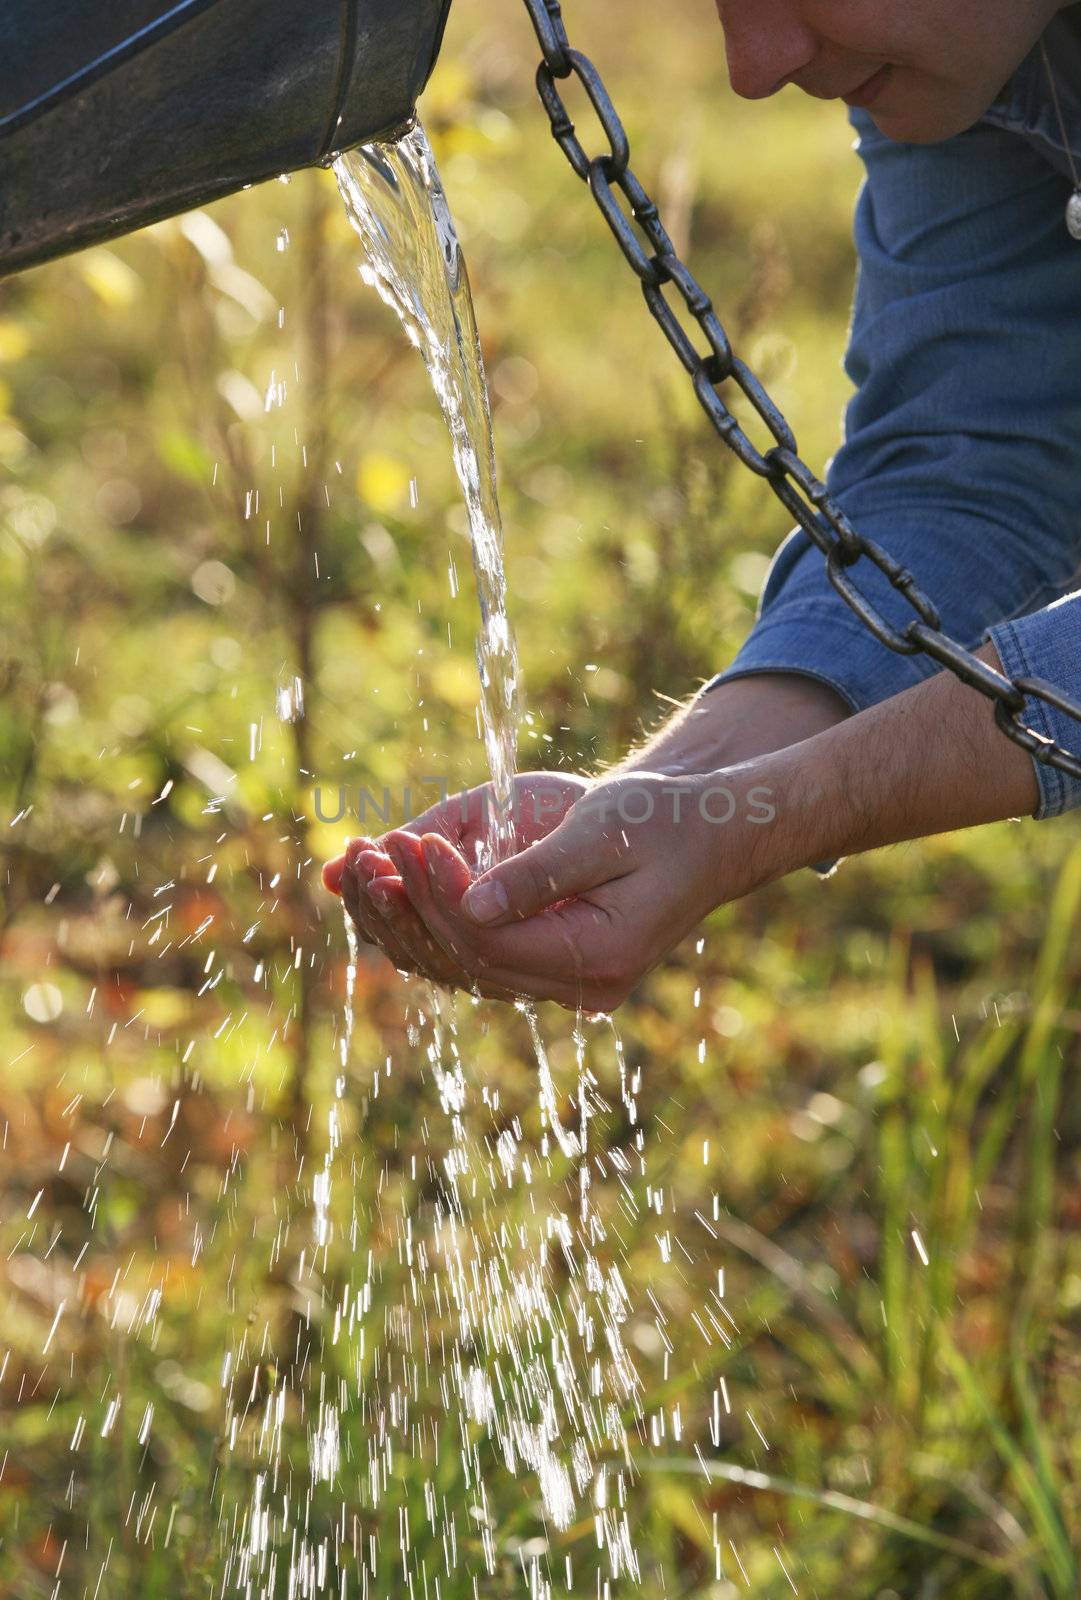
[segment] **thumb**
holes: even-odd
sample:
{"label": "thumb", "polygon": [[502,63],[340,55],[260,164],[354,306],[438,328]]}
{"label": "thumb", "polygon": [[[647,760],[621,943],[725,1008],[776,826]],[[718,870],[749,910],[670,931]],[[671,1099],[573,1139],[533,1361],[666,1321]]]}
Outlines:
{"label": "thumb", "polygon": [[593,887],[609,877],[595,843],[589,843],[565,821],[547,837],[487,871],[466,890],[461,902],[462,909],[475,922],[491,927],[532,916],[544,909]]}

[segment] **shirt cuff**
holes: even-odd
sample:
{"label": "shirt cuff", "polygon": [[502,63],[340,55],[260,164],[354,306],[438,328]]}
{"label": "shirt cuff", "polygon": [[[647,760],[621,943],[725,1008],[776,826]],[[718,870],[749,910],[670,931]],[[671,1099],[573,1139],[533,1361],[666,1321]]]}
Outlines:
{"label": "shirt cuff", "polygon": [[[1035,676],[1078,698],[1081,694],[1081,591],[1035,613],[994,626],[986,635],[997,648],[1005,673],[1012,678]],[[1081,807],[1081,780],[1032,758],[1040,791],[1040,806],[1034,816],[1043,821]],[[1025,719],[1034,732],[1076,755],[1081,755],[1081,722],[1033,697],[1026,702]]]}
{"label": "shirt cuff", "polygon": [[792,673],[812,678],[834,690],[853,712],[863,710],[928,678],[940,669],[927,657],[902,655],[883,646],[865,627],[847,613],[840,598],[775,603],[757,623],[729,667],[705,684],[706,691],[732,679],[765,673]]}

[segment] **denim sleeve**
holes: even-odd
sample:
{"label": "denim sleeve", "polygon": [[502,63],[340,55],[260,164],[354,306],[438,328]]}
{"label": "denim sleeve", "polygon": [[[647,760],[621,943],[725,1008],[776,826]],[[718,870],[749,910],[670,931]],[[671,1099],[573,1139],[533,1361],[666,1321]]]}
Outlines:
{"label": "denim sleeve", "polygon": [[[857,206],[855,230],[859,270],[846,367],[856,390],[847,412],[844,443],[828,470],[828,485],[853,524],[910,569],[939,610],[945,630],[971,649],[993,633],[1003,655],[1081,699],[1077,604],[1040,610],[1077,587],[1081,566],[1081,462],[1081,365],[1077,343],[1081,313],[1081,246],[1068,236],[1063,217],[1068,186],[1029,142],[986,123],[937,146],[900,145],[884,139],[866,113],[852,116],[867,175]],[[859,622],[830,585],[822,557],[800,529],[783,543],[769,571],[754,628],[730,668],[707,686],[757,672],[805,673],[835,689],[855,711],[881,701],[939,670],[932,661],[888,652]],[[860,588],[892,623],[902,627],[913,615],[876,570],[860,563],[852,572]],[[1038,765],[1043,816],[1081,805],[1081,783]],[[1047,717],[1048,733],[1081,752],[1081,729],[1066,718]]]}
{"label": "denim sleeve", "polygon": [[[1007,673],[1013,678],[1038,677],[1071,693],[1075,700],[1081,699],[1081,592],[1077,592],[1038,612],[999,624],[989,631]],[[1037,733],[1076,754],[1081,752],[1081,723],[1035,699],[1027,701],[1025,721]],[[1036,814],[1041,820],[1081,806],[1081,781],[1050,767],[1036,763],[1040,786],[1040,807]]]}

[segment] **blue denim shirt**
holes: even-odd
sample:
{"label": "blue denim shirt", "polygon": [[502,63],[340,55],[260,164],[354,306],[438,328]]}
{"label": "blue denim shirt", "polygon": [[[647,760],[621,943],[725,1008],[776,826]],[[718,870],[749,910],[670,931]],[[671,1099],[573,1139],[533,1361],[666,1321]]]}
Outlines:
{"label": "blue denim shirt", "polygon": [[[910,569],[939,609],[944,628],[971,649],[992,638],[1008,674],[1042,677],[1081,700],[1081,246],[1065,229],[1069,163],[1038,50],[1027,59],[983,120],[960,137],[929,146],[895,144],[880,134],[866,112],[851,115],[866,173],[854,220],[859,269],[846,368],[856,388],[846,416],[845,441],[828,470],[828,485],[851,521]],[[932,661],[888,652],[859,622],[829,584],[822,556],[798,529],[783,544],[770,567],[754,628],[730,668],[707,686],[756,672],[798,672],[829,684],[855,711],[877,703],[939,670]],[[1056,73],[1070,144],[1081,167],[1081,10],[1058,16],[1045,37]],[[1037,763],[1041,818],[1081,806],[1081,782]],[[1038,732],[1081,755],[1081,725],[1036,701],[1028,701],[1027,718]],[[902,626],[913,614],[875,570],[859,567],[859,586],[888,618]]]}

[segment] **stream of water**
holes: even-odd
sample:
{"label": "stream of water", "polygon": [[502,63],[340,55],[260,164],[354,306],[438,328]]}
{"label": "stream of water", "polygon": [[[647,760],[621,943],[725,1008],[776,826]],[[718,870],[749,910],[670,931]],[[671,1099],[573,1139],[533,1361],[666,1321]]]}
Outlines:
{"label": "stream of water", "polygon": [[[523,1006],[538,1073],[540,1140],[534,1145],[519,1119],[498,1118],[498,1096],[476,1083],[460,1052],[453,1004],[432,989],[418,1012],[418,1042],[429,1062],[445,1121],[440,1189],[428,1238],[409,1240],[411,1290],[391,1321],[411,1347],[418,1303],[428,1308],[424,1321],[447,1323],[451,1348],[443,1347],[440,1383],[460,1448],[465,1487],[481,1527],[479,1568],[489,1580],[498,1567],[492,1522],[484,1510],[492,1473],[534,1475],[541,1503],[531,1565],[522,1564],[531,1594],[540,1598],[553,1588],[544,1525],[560,1533],[572,1526],[584,1496],[596,1519],[598,1548],[607,1552],[605,1583],[639,1569],[620,1479],[629,1456],[626,1427],[637,1408],[640,1381],[622,1338],[631,1300],[616,1263],[605,1259],[606,1229],[591,1204],[588,1122],[604,1106],[588,1063],[586,1034],[575,1032],[577,1128],[563,1126],[545,1044],[533,1009]],[[477,866],[502,857],[512,848],[511,795],[515,771],[519,686],[517,655],[509,616],[488,393],[466,267],[427,137],[419,126],[394,145],[367,146],[340,159],[335,171],[363,252],[362,276],[396,312],[408,337],[422,354],[445,418],[469,520],[480,617],[477,644],[482,728],[493,793],[487,850]],[[578,1216],[567,1216],[554,1203],[560,1176],[572,1177]],[[314,1444],[313,1477],[326,1464],[326,1435]],[[336,1138],[333,1115],[325,1180],[327,1206]],[[511,1211],[529,1217],[508,1228],[506,1196],[518,1189]],[[567,1593],[575,1582],[569,1555],[559,1576]],[[537,1175],[544,1179],[539,1207],[532,1197]],[[618,1060],[620,1044],[612,1029],[608,1036]],[[325,1434],[337,1440],[337,1417]],[[633,1126],[634,1101],[624,1089]],[[400,1408],[387,1396],[390,1415]]]}
{"label": "stream of water", "polygon": [[467,511],[480,616],[477,649],[483,733],[493,794],[486,856],[478,865],[505,857],[512,845],[511,794],[515,772],[519,690],[517,651],[508,615],[501,514],[498,500],[489,397],[466,265],[427,136],[419,125],[397,143],[364,146],[339,158],[334,168],[350,219],[364,251],[361,276],[397,314],[410,341],[422,355],[449,430],[454,461]]}

